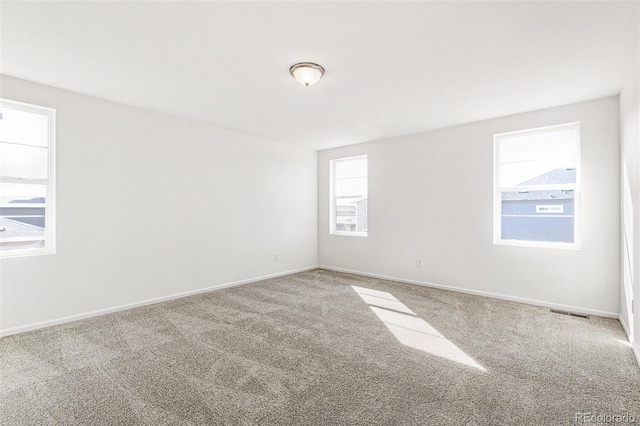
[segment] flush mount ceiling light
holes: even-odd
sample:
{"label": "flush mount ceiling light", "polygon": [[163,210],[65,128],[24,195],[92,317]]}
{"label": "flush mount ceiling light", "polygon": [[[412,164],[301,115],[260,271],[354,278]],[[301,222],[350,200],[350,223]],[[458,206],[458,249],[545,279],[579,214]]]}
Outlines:
{"label": "flush mount ceiling light", "polygon": [[308,62],[304,62],[298,63],[290,67],[290,74],[301,84],[307,87],[316,83],[321,79],[325,72],[323,67],[317,64]]}

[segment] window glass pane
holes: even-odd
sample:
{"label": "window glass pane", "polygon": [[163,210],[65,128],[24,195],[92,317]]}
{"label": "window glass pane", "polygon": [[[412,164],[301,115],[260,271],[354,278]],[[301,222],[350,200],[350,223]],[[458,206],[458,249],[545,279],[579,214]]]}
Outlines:
{"label": "window glass pane", "polygon": [[354,178],[340,179],[336,180],[335,195],[339,197],[348,196],[366,196],[367,192],[367,177],[361,178]]}
{"label": "window glass pane", "polygon": [[367,158],[355,158],[353,159],[341,160],[334,162],[335,172],[335,178],[338,179],[358,177],[367,177]]}
{"label": "window glass pane", "polygon": [[335,208],[335,230],[339,232],[367,232],[367,199],[360,197],[355,197],[351,198],[337,198]]}
{"label": "window glass pane", "polygon": [[[20,184],[0,183],[0,242],[14,241],[22,239],[29,240],[44,238],[45,232],[45,208],[46,186],[33,184]],[[14,243],[11,247],[17,247]]]}
{"label": "window glass pane", "polygon": [[1,116],[0,123],[0,141],[41,146],[46,147],[48,144],[48,117],[47,115],[7,108],[0,106],[0,112]]}
{"label": "window glass pane", "polygon": [[3,183],[0,183],[0,207],[13,206],[17,204],[35,207],[43,206],[45,202],[46,192],[46,186],[42,184]]}
{"label": "window glass pane", "polygon": [[[500,179],[499,186],[504,187],[510,187],[524,185],[537,185],[575,183],[575,170],[578,166],[578,147],[579,141],[577,128],[552,131],[541,133],[535,131],[527,135],[508,136],[501,139],[499,146],[499,167]],[[573,171],[567,172],[567,169],[573,169]]]}
{"label": "window glass pane", "polygon": [[33,225],[20,220],[11,219],[4,217],[0,217],[0,243],[24,241],[35,241],[44,240],[45,232],[44,228]]}
{"label": "window glass pane", "polygon": [[506,163],[527,161],[559,159],[570,157],[576,157],[578,153],[578,128],[559,130],[555,131],[551,130],[543,133],[535,133],[527,135],[509,136],[502,139],[500,143],[500,163]]}
{"label": "window glass pane", "polygon": [[532,241],[570,243],[574,242],[574,220],[575,195],[573,190],[550,190],[548,191],[510,191],[501,193],[501,236],[502,240]]}
{"label": "window glass pane", "polygon": [[500,187],[532,186],[543,185],[576,184],[576,171],[578,159],[574,157],[560,160],[538,161],[532,161],[513,163],[500,164],[499,168],[500,178]]}
{"label": "window glass pane", "polygon": [[47,170],[47,163],[48,149],[43,147],[34,147],[26,145],[20,145],[0,142],[0,176],[11,177],[28,178],[47,179],[48,175]]}

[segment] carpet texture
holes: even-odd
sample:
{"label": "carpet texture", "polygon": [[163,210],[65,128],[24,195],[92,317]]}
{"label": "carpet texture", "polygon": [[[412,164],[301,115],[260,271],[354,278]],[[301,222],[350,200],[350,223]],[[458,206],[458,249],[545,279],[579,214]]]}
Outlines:
{"label": "carpet texture", "polygon": [[411,424],[422,425],[542,425],[575,424],[576,413],[631,415],[640,423],[640,372],[618,321],[594,316],[587,320],[553,314],[545,308],[323,270],[314,270],[98,317],[0,339],[0,424],[5,425],[334,425]]}

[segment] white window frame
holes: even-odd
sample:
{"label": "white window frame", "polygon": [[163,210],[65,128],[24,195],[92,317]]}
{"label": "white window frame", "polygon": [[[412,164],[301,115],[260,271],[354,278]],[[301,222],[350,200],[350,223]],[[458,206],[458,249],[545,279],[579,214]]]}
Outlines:
{"label": "white window frame", "polygon": [[[580,122],[573,122],[563,124],[510,132],[494,134],[494,205],[493,211],[494,227],[494,244],[499,245],[519,246],[545,248],[572,249],[581,249],[581,145]],[[574,243],[568,243],[519,240],[503,240],[501,226],[502,191],[520,191],[523,187],[500,187],[500,144],[502,140],[514,137],[540,134],[571,129],[576,129],[578,141],[576,154],[578,159],[578,164],[576,168],[576,184],[571,184],[527,186],[527,191],[574,189]]]}
{"label": "white window frame", "polygon": [[[41,106],[0,98],[0,108],[10,109],[45,115],[48,117],[48,135],[47,179],[38,179],[0,176],[0,183],[27,184],[36,184],[45,185],[46,190],[45,201],[45,225],[44,246],[39,248],[31,248],[0,251],[0,258],[8,258],[52,254],[56,254],[55,212],[56,214],[55,179],[56,175],[55,168],[55,160],[56,156],[55,145],[55,139],[56,111],[52,108]],[[17,239],[14,241],[30,241],[41,240],[41,238],[23,238]]]}
{"label": "white window frame", "polygon": [[[336,189],[335,166],[338,162],[357,159],[363,159],[367,160],[367,183],[368,181],[368,155],[362,155],[339,158],[330,160],[330,225],[329,234],[334,235],[345,236],[368,237],[368,228],[366,232],[349,232],[336,230]],[[367,190],[367,200],[368,198],[368,188]],[[368,215],[368,206],[367,207],[367,217]]]}

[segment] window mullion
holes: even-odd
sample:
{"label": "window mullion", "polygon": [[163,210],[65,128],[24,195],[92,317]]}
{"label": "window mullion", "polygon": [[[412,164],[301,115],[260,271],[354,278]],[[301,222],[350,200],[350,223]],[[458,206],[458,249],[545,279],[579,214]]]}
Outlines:
{"label": "window mullion", "polygon": [[23,178],[13,177],[4,176],[0,176],[0,183],[24,184],[47,184],[49,181],[49,179]]}
{"label": "window mullion", "polygon": [[538,191],[561,190],[575,190],[578,185],[574,183],[569,184],[562,184],[546,185],[526,186],[499,187],[500,192],[525,192]]}

